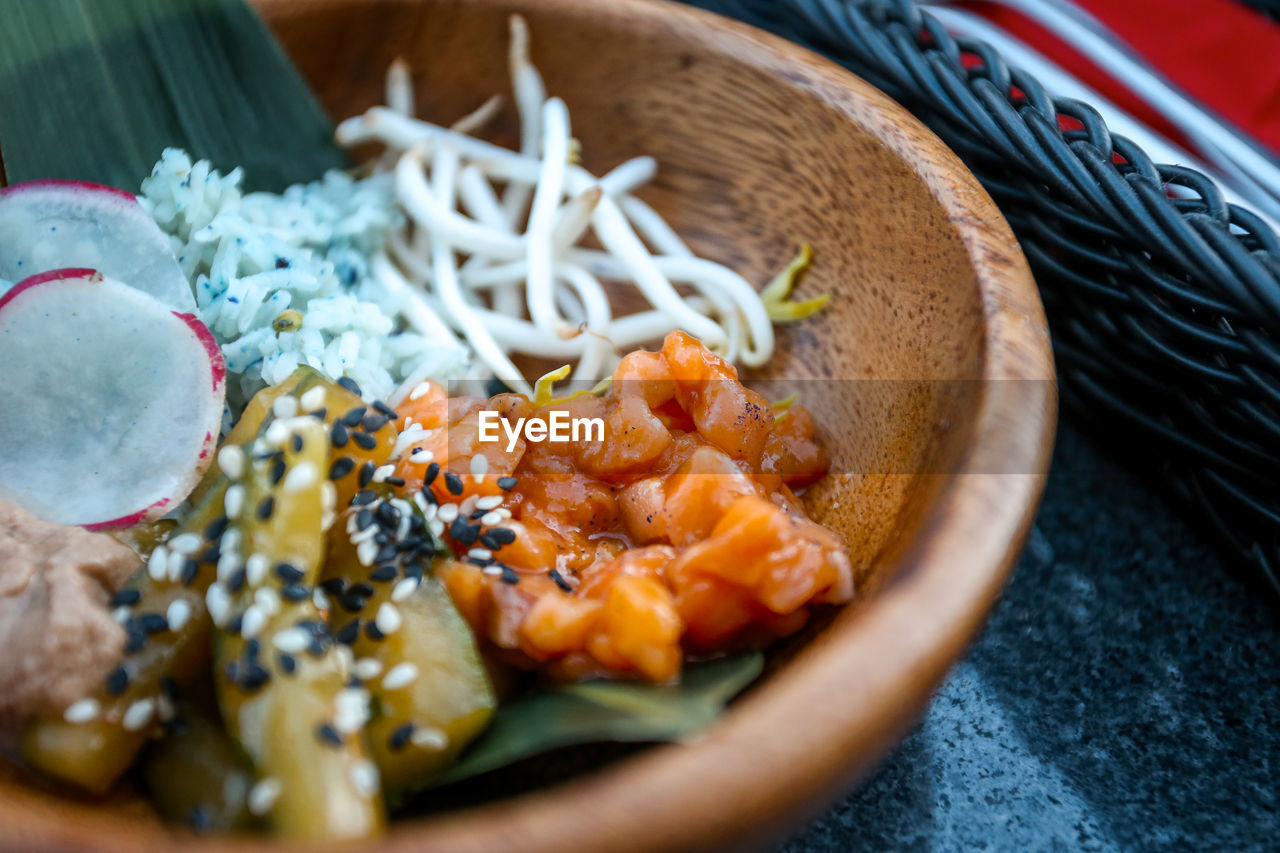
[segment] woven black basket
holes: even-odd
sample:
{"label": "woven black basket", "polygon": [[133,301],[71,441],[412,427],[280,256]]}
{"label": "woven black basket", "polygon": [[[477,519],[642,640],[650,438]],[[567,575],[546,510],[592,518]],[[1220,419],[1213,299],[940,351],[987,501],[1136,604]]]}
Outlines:
{"label": "woven black basket", "polygon": [[1185,167],[1156,164],[1130,140],[1110,133],[1097,111],[1081,101],[1050,97],[1037,80],[1007,63],[985,42],[953,39],[935,18],[908,0],[690,0],[700,6],[734,16],[824,53],[901,102],[953,148],[979,178],[1008,218],[1030,262],[1050,318],[1065,411],[1133,448],[1156,464],[1183,502],[1253,566],[1269,590],[1280,596],[1280,243],[1271,229],[1250,211],[1227,203],[1211,179]]}

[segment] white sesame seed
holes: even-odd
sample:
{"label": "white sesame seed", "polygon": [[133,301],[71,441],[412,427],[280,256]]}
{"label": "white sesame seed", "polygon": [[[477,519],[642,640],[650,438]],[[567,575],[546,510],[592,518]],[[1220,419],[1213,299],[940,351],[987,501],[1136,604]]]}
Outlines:
{"label": "white sesame seed", "polygon": [[377,768],[371,761],[363,760],[354,765],[350,772],[352,783],[361,795],[370,796],[378,792],[379,784],[379,776]]}
{"label": "white sesame seed", "polygon": [[303,652],[310,646],[311,640],[310,632],[303,628],[294,627],[277,632],[272,639],[272,643],[277,650],[290,654],[295,654]]}
{"label": "white sesame seed", "polygon": [[326,611],[330,610],[330,603],[328,598],[323,589],[316,587],[313,592],[312,599],[313,603],[317,610]]}
{"label": "white sesame seed", "polygon": [[270,559],[264,554],[256,553],[250,555],[245,562],[246,576],[246,582],[253,587],[261,586],[266,580],[270,565]]}
{"label": "white sesame seed", "polygon": [[357,557],[362,566],[368,566],[372,564],[380,547],[371,539],[360,542],[357,548]]}
{"label": "white sesame seed", "polygon": [[129,606],[120,606],[112,611],[112,619],[118,623],[122,624],[128,621],[132,616],[132,608]]}
{"label": "white sesame seed", "polygon": [[286,475],[282,487],[284,493],[289,494],[296,493],[315,485],[320,479],[318,468],[312,463],[304,461],[293,466]]}
{"label": "white sesame seed", "polygon": [[310,412],[316,411],[324,407],[326,395],[325,390],[322,386],[311,388],[300,397],[300,405],[303,411]]}
{"label": "white sesame seed", "polygon": [[401,602],[411,597],[419,587],[420,581],[414,577],[409,577],[399,580],[393,588],[390,597],[391,601],[396,602]]}
{"label": "white sesame seed", "polygon": [[284,419],[291,418],[297,414],[298,410],[298,400],[291,395],[287,394],[277,398],[273,403],[272,410],[276,417]]}
{"label": "white sesame seed", "polygon": [[410,460],[415,464],[425,465],[430,463],[434,457],[434,453],[430,450],[421,446],[415,446],[410,453]]}
{"label": "white sesame seed", "polygon": [[482,453],[478,453],[471,457],[469,467],[474,480],[478,483],[482,481],[489,468],[489,463],[487,457]]}
{"label": "white sesame seed", "polygon": [[156,696],[156,715],[162,723],[172,721],[176,716],[176,709],[172,701],[163,694]]}
{"label": "white sesame seed", "polygon": [[410,738],[411,743],[418,747],[438,750],[446,748],[450,742],[446,733],[438,728],[427,726],[416,727]]}
{"label": "white sesame seed", "polygon": [[451,503],[446,503],[441,505],[437,513],[437,517],[442,523],[449,524],[459,516],[459,509],[457,504]]}
{"label": "white sesame seed", "polygon": [[354,675],[363,681],[368,681],[377,677],[382,672],[382,664],[377,658],[362,658],[355,661],[353,668]]}
{"label": "white sesame seed", "polygon": [[[429,521],[434,519],[437,517],[439,509],[439,504],[431,503],[426,505],[423,511],[425,519]],[[420,492],[415,494],[415,497],[419,499],[422,503],[426,503],[425,499]]]}
{"label": "white sesame seed", "polygon": [[480,520],[481,524],[488,527],[492,527],[501,523],[504,519],[502,515],[496,512],[491,511],[482,516]]}
{"label": "white sesame seed", "polygon": [[476,547],[468,550],[467,556],[473,559],[480,560],[486,560],[490,559],[494,556],[491,551],[485,548]]}
{"label": "white sesame seed", "polygon": [[349,536],[355,535],[359,530],[357,523],[356,515],[353,513],[348,516],[346,524],[346,531]]}
{"label": "white sesame seed", "polygon": [[369,693],[361,687],[343,688],[336,696],[334,701],[335,713],[333,725],[340,733],[349,734],[359,731],[369,719]]}
{"label": "white sesame seed", "polygon": [[219,558],[216,569],[217,580],[225,582],[240,566],[239,554],[234,551],[224,551]]}
{"label": "white sesame seed", "polygon": [[206,606],[212,622],[218,627],[224,627],[230,617],[231,599],[225,587],[218,583],[210,584],[206,594]]}
{"label": "white sesame seed", "polygon": [[218,452],[217,457],[218,466],[226,476],[232,480],[238,480],[243,474],[245,466],[245,454],[240,446],[228,444],[223,446]]}
{"label": "white sesame seed", "polygon": [[398,609],[391,602],[383,602],[379,607],[375,616],[375,627],[385,635],[393,634],[400,628],[403,621]]}
{"label": "white sesame seed", "polygon": [[482,569],[482,574],[497,576],[503,574],[503,570],[501,566],[497,565],[489,565]]}
{"label": "white sesame seed", "polygon": [[437,517],[429,520],[428,525],[430,531],[434,537],[441,537],[445,529],[445,525],[442,520]]}
{"label": "white sesame seed", "polygon": [[183,567],[187,559],[185,555],[175,550],[171,550],[166,565],[166,576],[169,581],[176,582],[181,578]]}
{"label": "white sesame seed", "polygon": [[432,383],[424,381],[416,385],[410,392],[408,398],[410,401],[414,401],[422,397],[431,392],[432,388]]}
{"label": "white sesame seed", "polygon": [[322,532],[328,532],[332,527],[336,520],[337,516],[334,511],[327,509],[323,511],[321,519],[321,528]]}
{"label": "white sesame seed", "polygon": [[158,582],[164,580],[167,575],[167,568],[168,552],[164,545],[159,545],[151,552],[148,562],[148,574],[151,579]]}
{"label": "white sesame seed", "polygon": [[64,710],[63,718],[66,722],[74,724],[86,723],[98,718],[101,712],[101,704],[94,698],[84,698],[73,703]]}
{"label": "white sesame seed", "polygon": [[128,707],[122,718],[122,727],[127,731],[138,731],[144,728],[151,722],[155,709],[155,700],[151,698],[145,698],[135,702]]}
{"label": "white sesame seed", "polygon": [[200,547],[202,540],[198,534],[192,533],[184,533],[170,539],[167,544],[170,551],[179,553],[183,556],[193,554]]}
{"label": "white sesame seed", "polygon": [[513,518],[511,510],[504,507],[501,507],[494,511],[505,519],[509,519]]}
{"label": "white sesame seed", "polygon": [[220,544],[220,549],[223,553],[232,552],[239,554],[242,539],[240,530],[234,527],[224,531]]}
{"label": "white sesame seed", "polygon": [[268,446],[273,447],[278,447],[288,440],[289,436],[289,430],[282,422],[276,421],[271,424],[266,431],[263,437]]}
{"label": "white sesame seed", "polygon": [[488,511],[497,508],[502,502],[503,498],[499,495],[493,495],[480,498],[476,501],[476,509]]}
{"label": "white sesame seed", "polygon": [[234,484],[227,488],[224,497],[224,510],[227,517],[232,520],[236,519],[239,515],[243,507],[245,492],[244,487],[238,484]]}
{"label": "white sesame seed", "polygon": [[176,599],[171,602],[166,611],[166,620],[171,631],[180,631],[188,622],[192,614],[192,609],[189,603],[183,599]]}
{"label": "white sesame seed", "polygon": [[282,791],[282,785],[279,780],[267,777],[254,784],[247,797],[246,804],[249,811],[256,816],[262,816],[268,813],[274,806]]}
{"label": "white sesame seed", "polygon": [[337,490],[335,485],[329,481],[325,481],[321,487],[322,505],[323,509],[328,512],[332,512],[336,508],[337,502]]}
{"label": "white sesame seed", "polygon": [[281,604],[280,594],[272,587],[266,586],[256,590],[254,596],[255,605],[262,613],[264,617],[269,617],[274,615],[279,612]]}
{"label": "white sesame seed", "polygon": [[458,506],[458,514],[464,516],[469,516],[471,512],[475,510],[478,496],[473,494],[466,497]]}
{"label": "white sesame seed", "polygon": [[376,468],[372,477],[372,481],[378,483],[385,482],[388,477],[394,475],[396,466],[388,464]]}
{"label": "white sesame seed", "polygon": [[358,546],[374,538],[380,530],[376,524],[371,524],[363,530],[358,530],[349,537],[349,541],[354,545]]}
{"label": "white sesame seed", "polygon": [[251,605],[244,612],[241,624],[241,635],[246,639],[252,639],[257,636],[265,625],[266,617],[264,613],[255,605]]}
{"label": "white sesame seed", "polygon": [[386,690],[397,690],[406,687],[415,681],[419,674],[418,668],[413,663],[403,662],[391,668],[382,679],[382,687]]}

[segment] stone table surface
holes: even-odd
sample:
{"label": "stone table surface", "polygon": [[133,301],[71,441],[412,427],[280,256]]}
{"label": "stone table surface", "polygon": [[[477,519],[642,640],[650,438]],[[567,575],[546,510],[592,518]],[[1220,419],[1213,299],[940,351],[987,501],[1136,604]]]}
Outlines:
{"label": "stone table surface", "polygon": [[1061,427],[1052,474],[1030,543],[984,632],[941,688],[919,726],[861,787],[783,845],[784,852],[927,849],[1280,850],[1280,609],[1232,574],[1229,559],[1187,525],[1160,487],[1125,467],[1069,425]]}

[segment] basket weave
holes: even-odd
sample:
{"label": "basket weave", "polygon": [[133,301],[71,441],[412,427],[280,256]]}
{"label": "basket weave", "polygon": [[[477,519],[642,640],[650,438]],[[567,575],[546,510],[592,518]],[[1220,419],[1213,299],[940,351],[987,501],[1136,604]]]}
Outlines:
{"label": "basket weave", "polygon": [[694,4],[739,18],[824,53],[898,100],[952,147],[982,182],[1013,226],[1035,274],[1050,318],[1065,410],[1153,461],[1183,501],[1254,567],[1270,590],[1280,596],[1280,265],[1280,244],[1275,233],[1251,211],[1225,202],[1213,180],[1189,168],[1156,164],[1130,140],[1110,133],[1100,115],[1085,102],[1051,97],[1035,78],[1009,65],[985,42],[952,38],[935,18],[907,0],[692,0]]}

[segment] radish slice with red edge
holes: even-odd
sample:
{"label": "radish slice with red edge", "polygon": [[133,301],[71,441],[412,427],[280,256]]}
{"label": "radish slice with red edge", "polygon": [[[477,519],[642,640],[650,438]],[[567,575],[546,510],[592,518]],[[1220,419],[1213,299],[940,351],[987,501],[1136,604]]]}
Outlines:
{"label": "radish slice with red edge", "polygon": [[63,269],[26,278],[0,298],[0,462],[0,495],[49,521],[99,528],[121,527],[162,516],[180,503],[190,492],[212,459],[223,412],[225,368],[220,350],[208,329],[194,315],[177,312],[148,294],[89,269]]}
{"label": "radish slice with red edge", "polygon": [[196,304],[191,287],[174,254],[170,241],[134,196],[126,192],[91,183],[55,180],[31,181],[0,189],[0,278],[16,282],[52,269],[91,268],[146,292],[179,311],[195,312]]}

